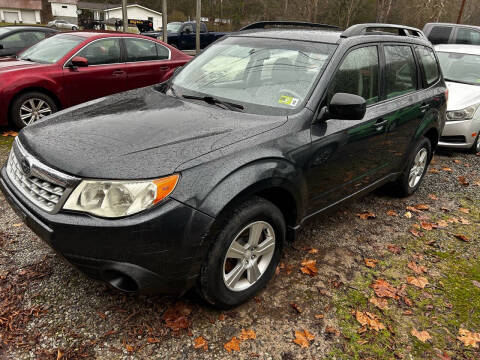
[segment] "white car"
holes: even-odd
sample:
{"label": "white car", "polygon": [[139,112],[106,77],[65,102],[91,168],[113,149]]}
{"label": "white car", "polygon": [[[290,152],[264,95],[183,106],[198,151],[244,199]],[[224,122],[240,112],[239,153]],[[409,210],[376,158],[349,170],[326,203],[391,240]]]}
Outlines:
{"label": "white car", "polygon": [[70,23],[65,20],[55,20],[48,22],[47,26],[58,29],[63,29],[78,30],[78,26],[74,24]]}
{"label": "white car", "polygon": [[480,46],[474,45],[447,44],[434,46],[436,51],[449,92],[447,108],[447,119],[446,124],[440,139],[439,146],[446,147],[464,149],[468,149],[476,153],[480,152],[480,140],[479,140],[480,128]]}

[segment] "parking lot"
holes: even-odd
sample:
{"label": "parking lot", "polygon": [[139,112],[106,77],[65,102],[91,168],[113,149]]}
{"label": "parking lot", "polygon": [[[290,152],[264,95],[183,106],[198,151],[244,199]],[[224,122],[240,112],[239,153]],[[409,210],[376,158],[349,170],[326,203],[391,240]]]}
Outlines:
{"label": "parking lot", "polygon": [[[311,221],[301,232],[299,239],[287,249],[273,281],[254,299],[229,312],[211,309],[192,292],[180,299],[122,294],[85,277],[69,266],[21,222],[0,193],[0,338],[4,344],[0,349],[0,357],[6,359],[89,359],[97,357],[104,359],[135,358],[195,359],[234,358],[284,359],[353,358],[477,359],[479,354],[473,334],[467,347],[469,333],[459,334],[458,328],[473,332],[480,322],[479,220],[480,216],[480,156],[457,152],[443,151],[436,155],[424,182],[416,195],[400,201],[381,191],[345,205],[334,212]],[[376,291],[371,285],[383,278],[393,287],[393,293],[377,306],[369,301]],[[0,136],[0,163],[6,160],[13,137]],[[315,260],[314,271],[301,270],[303,260]],[[361,323],[364,312],[374,315],[373,321]],[[420,332],[423,342],[413,335],[413,330]]]}

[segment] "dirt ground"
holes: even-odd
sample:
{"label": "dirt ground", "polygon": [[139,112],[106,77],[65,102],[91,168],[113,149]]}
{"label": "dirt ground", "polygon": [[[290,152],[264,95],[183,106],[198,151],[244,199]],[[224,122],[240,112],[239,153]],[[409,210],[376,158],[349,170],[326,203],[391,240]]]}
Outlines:
{"label": "dirt ground", "polygon": [[[460,152],[442,151],[436,155],[424,183],[417,194],[405,199],[396,199],[381,191],[344,205],[333,213],[313,220],[301,231],[298,241],[287,247],[275,277],[255,299],[231,311],[218,311],[206,305],[192,292],[180,299],[125,295],[87,278],[66,264],[22,223],[0,194],[0,359],[285,359],[480,359],[480,156]],[[0,163],[5,161],[13,137],[0,137]]]}

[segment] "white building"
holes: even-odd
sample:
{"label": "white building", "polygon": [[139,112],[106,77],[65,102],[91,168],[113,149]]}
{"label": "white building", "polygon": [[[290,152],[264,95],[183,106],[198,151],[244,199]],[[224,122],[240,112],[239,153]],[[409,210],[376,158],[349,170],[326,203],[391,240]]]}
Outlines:
{"label": "white building", "polygon": [[[145,20],[152,21],[154,30],[160,30],[162,27],[162,13],[156,11],[137,4],[133,4],[131,5],[127,5],[127,15],[128,19],[133,20]],[[110,19],[123,19],[122,12],[122,6],[109,8],[104,10],[105,16],[105,20]]]}
{"label": "white building", "polygon": [[42,9],[42,0],[0,0],[0,22],[16,23],[27,24],[37,24],[41,23],[41,19],[40,12]]}
{"label": "white building", "polygon": [[77,4],[77,0],[49,0],[49,1],[54,19],[65,20],[69,22],[69,23],[78,24]]}

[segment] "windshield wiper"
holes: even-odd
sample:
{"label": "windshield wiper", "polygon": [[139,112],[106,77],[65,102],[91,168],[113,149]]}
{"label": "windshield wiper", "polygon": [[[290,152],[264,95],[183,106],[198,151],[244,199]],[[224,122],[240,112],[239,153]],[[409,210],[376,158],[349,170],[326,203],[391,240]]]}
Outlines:
{"label": "windshield wiper", "polygon": [[200,100],[210,104],[218,105],[229,110],[234,111],[240,111],[244,110],[244,106],[237,104],[229,102],[226,102],[214,97],[210,96],[204,96],[186,95],[182,95],[184,99],[189,99]]}
{"label": "windshield wiper", "polygon": [[469,82],[465,81],[457,80],[446,78],[444,78],[444,80],[450,82],[454,82],[463,84],[474,85],[480,85],[480,83],[476,84],[478,83]]}
{"label": "windshield wiper", "polygon": [[26,57],[22,58],[24,57],[18,59],[31,62],[35,62],[35,61],[28,57]]}

